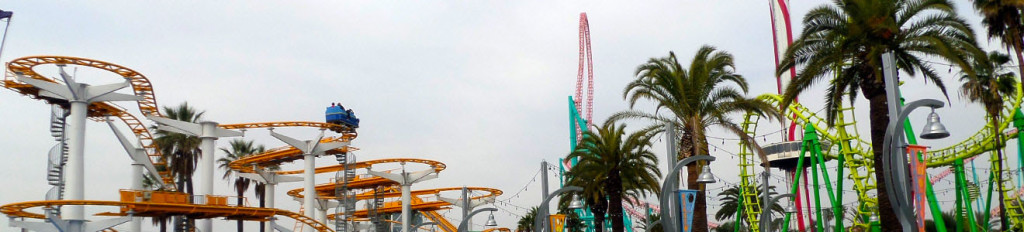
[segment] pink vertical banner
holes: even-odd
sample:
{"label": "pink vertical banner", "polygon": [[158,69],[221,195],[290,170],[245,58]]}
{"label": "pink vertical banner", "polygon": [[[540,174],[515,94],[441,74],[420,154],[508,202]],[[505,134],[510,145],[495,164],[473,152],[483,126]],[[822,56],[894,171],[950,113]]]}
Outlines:
{"label": "pink vertical banner", "polygon": [[908,145],[907,149],[908,159],[910,163],[912,177],[912,183],[914,187],[914,199],[917,219],[918,229],[919,232],[925,232],[925,215],[927,210],[926,187],[926,181],[927,175],[926,171],[927,163],[926,164],[927,147],[918,145]]}

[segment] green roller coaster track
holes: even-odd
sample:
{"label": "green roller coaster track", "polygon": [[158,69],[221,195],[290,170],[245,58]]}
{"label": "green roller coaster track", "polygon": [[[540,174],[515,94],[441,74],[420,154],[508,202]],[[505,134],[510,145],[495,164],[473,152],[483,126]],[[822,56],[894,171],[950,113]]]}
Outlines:
{"label": "green roller coaster track", "polygon": [[[870,143],[862,140],[856,126],[853,107],[841,107],[834,126],[828,126],[828,122],[797,102],[784,108],[784,115],[795,115],[795,123],[806,129],[808,133],[804,142],[808,142],[807,137],[814,137],[813,141],[817,144],[817,137],[829,142],[826,148],[811,148],[812,168],[816,164],[821,166],[824,160],[836,159],[839,163],[836,176],[835,191],[831,190],[827,169],[820,171],[825,178],[830,203],[835,207],[842,203],[843,179],[852,179],[858,202],[853,226],[866,230],[870,225],[869,217],[877,212],[876,184],[873,167],[873,155]],[[930,168],[949,166],[962,169],[963,159],[976,156],[996,148],[995,137],[992,133],[992,127],[996,127],[999,131],[1005,131],[1013,122],[1020,107],[1023,94],[1019,85],[1014,97],[1005,99],[1012,104],[1006,104],[1000,115],[1003,120],[994,126],[986,122],[986,126],[970,137],[952,146],[929,151],[924,160]],[[753,165],[754,156],[749,148],[741,143],[739,156],[741,171],[742,208],[746,214],[743,220],[749,224],[751,231],[761,231],[758,225],[761,208],[761,203],[754,190],[756,186]],[[990,177],[992,183],[1001,183],[1004,188],[1003,194],[1009,217],[1013,228],[1024,228],[1024,211],[1017,196],[1014,183],[1007,179],[1000,180]],[[742,126],[745,133],[753,134],[760,118],[755,115],[746,114]],[[1018,115],[1018,129],[1000,137],[1000,144],[1017,137],[1017,131],[1024,127],[1024,117]],[[774,94],[766,94],[758,97],[779,108],[781,96]],[[967,191],[962,189],[966,178],[962,172],[957,172],[957,194]],[[938,215],[940,211],[933,195],[929,199],[933,215]],[[837,212],[835,230],[842,231],[843,215]],[[993,165],[993,173],[1004,172],[1004,176],[1009,176],[999,165]],[[994,156],[989,160],[994,164],[999,162]],[[988,189],[991,203],[991,183]],[[817,214],[820,229],[820,209]],[[845,170],[849,178],[842,178]],[[958,211],[964,211],[963,207],[958,206]],[[928,193],[932,193],[930,182]]]}
{"label": "green roller coaster track", "polygon": [[[581,133],[585,132],[589,130],[587,121],[581,117],[580,113],[576,107],[572,96],[569,96],[570,143],[570,152],[574,151],[580,138],[578,138],[577,131]],[[595,231],[594,215],[585,207],[582,209],[575,209],[574,211],[578,217],[582,220],[585,227],[585,231]],[[633,232],[632,220],[628,214],[623,214],[623,219],[625,230],[628,232]],[[603,223],[604,227],[604,231],[611,231],[612,227],[610,218],[606,218],[606,222]],[[566,168],[560,158],[559,166],[560,176],[565,177]],[[560,186],[564,185],[565,179],[561,179],[560,182]],[[576,164],[577,160],[570,161],[573,166]]]}

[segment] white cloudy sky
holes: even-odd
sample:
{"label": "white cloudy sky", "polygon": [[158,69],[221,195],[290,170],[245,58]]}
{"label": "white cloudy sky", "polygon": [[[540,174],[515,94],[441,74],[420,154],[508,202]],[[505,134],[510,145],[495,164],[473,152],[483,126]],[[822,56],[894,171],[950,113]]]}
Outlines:
{"label": "white cloudy sky", "polygon": [[[540,203],[539,185],[532,180],[541,160],[555,161],[566,154],[568,146],[567,96],[573,94],[577,67],[577,34],[579,12],[589,13],[596,87],[594,119],[600,122],[615,112],[627,109],[621,93],[637,65],[674,50],[685,62],[704,43],[735,54],[738,70],[752,83],[751,95],[775,92],[768,1],[730,0],[724,1],[594,2],[508,1],[465,2],[328,2],[260,2],[238,1],[145,2],[131,1],[73,2],[6,1],[0,8],[15,12],[2,60],[33,55],[60,55],[86,57],[121,64],[145,74],[152,81],[159,104],[166,106],[187,102],[206,112],[206,119],[226,123],[296,120],[321,121],[324,106],[336,101],[354,109],[362,120],[359,138],[354,143],[360,160],[397,157],[431,158],[449,164],[440,178],[413,187],[418,189],[469,185],[500,188],[506,192],[505,199],[527,186],[511,203],[525,208]],[[3,143],[0,204],[42,199],[45,192],[45,153],[54,143],[47,132],[49,106],[8,91],[0,91],[0,139]],[[88,129],[86,194],[89,199],[114,200],[118,189],[129,188],[130,163],[105,124],[91,122]],[[940,110],[954,137],[929,144],[936,147],[949,146],[982,127],[980,107],[965,103],[953,95],[950,109]],[[714,153],[721,160],[712,166],[722,181],[711,191],[738,182],[736,162],[726,151],[737,152],[732,142]],[[942,98],[933,86],[920,87],[921,79],[912,79],[915,87],[903,89],[908,99]],[[523,210],[500,205],[503,210],[496,215],[500,225],[512,228]],[[96,84],[119,81],[112,75],[84,69],[77,75]],[[828,1],[792,1],[793,22],[797,22],[808,9]],[[246,136],[270,147],[283,146],[261,130],[249,131]],[[298,211],[298,204],[285,197],[282,189],[298,188],[298,183],[279,187],[279,207]],[[979,20],[966,1],[957,1],[961,13],[977,27]],[[813,110],[821,107],[819,93],[802,97]],[[230,184],[217,180],[216,194],[231,195]],[[234,222],[216,221],[217,231],[234,229]],[[293,129],[281,133],[312,136],[317,131]],[[952,93],[959,86],[952,77],[956,69],[946,79]],[[630,122],[630,128],[639,128],[648,122]],[[952,188],[948,183],[937,183],[937,190]],[[656,149],[663,158],[664,146],[659,140]],[[866,132],[866,118],[861,117],[860,131]],[[925,112],[913,114],[914,120],[923,120]],[[761,131],[778,130],[773,122]],[[7,231],[7,220],[0,220],[0,229]],[[718,137],[732,137],[721,131],[712,132]],[[323,158],[320,163],[333,163],[333,159]],[[866,109],[863,98],[857,106]],[[455,210],[446,216],[459,217]]]}

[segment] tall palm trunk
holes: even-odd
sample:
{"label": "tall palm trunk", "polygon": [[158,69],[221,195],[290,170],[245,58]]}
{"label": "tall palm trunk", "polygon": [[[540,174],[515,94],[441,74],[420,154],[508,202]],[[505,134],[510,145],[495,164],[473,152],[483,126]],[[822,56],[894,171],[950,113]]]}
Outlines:
{"label": "tall palm trunk", "polygon": [[611,219],[612,227],[612,232],[624,232],[623,214],[622,197],[622,182],[619,170],[613,169],[608,175],[608,183],[605,184],[609,200],[608,215]]}
{"label": "tall palm trunk", "polygon": [[[702,168],[701,164],[697,163],[686,164],[687,177],[686,182],[688,189],[698,190],[695,203],[693,211],[693,222],[691,231],[696,232],[709,232],[708,226],[706,200],[706,194],[701,187],[701,184],[697,183],[697,178]],[[707,144],[698,142],[707,138],[698,133],[694,127],[684,127],[680,145],[679,159],[690,157],[699,154],[705,154]],[[675,197],[674,193],[666,197]]]}
{"label": "tall palm trunk", "polygon": [[[695,204],[693,209],[694,217],[691,231],[698,232],[705,232],[709,231],[706,213],[707,209],[706,204],[706,195],[704,191],[698,191],[697,194]],[[687,177],[688,189],[701,190],[701,186],[696,182],[702,166],[695,164],[687,165]],[[671,197],[675,197],[674,193]]]}
{"label": "tall palm trunk", "polygon": [[879,83],[875,83],[874,78],[863,78],[865,83],[861,83],[861,88],[864,95],[869,101],[869,111],[871,142],[872,143],[874,167],[875,172],[879,217],[881,220],[881,230],[887,232],[897,232],[902,231],[902,227],[894,212],[888,195],[884,177],[882,173],[885,158],[882,153],[885,134],[889,121],[889,115],[888,106],[883,84]]}
{"label": "tall palm trunk", "polygon": [[[192,202],[192,197],[190,197],[195,195],[193,184],[193,180],[191,176],[187,177],[185,181],[188,195],[190,196],[189,201]],[[186,227],[189,231],[190,230],[195,227],[195,219],[191,217],[186,216]]]}
{"label": "tall palm trunk", "polygon": [[[243,206],[243,199],[244,190],[246,189],[238,189],[240,190],[236,190],[237,194],[237,206],[241,207],[242,206]],[[244,230],[243,220],[239,219],[237,221],[237,231],[239,232],[243,232]]]}
{"label": "tall palm trunk", "polygon": [[[262,195],[258,196],[259,200],[259,206],[260,208],[264,208],[266,207],[265,204],[266,191],[265,187],[260,189],[262,193]],[[266,231],[265,225],[266,224],[261,222],[260,224],[259,222],[260,230],[261,232],[264,231]]]}
{"label": "tall palm trunk", "polygon": [[996,173],[998,182],[998,188],[999,194],[998,194],[1000,214],[1001,226],[1001,231],[1007,231],[1008,220],[1004,200],[1004,183],[1003,175],[1004,171],[1002,147],[1001,138],[1001,134],[998,128],[998,110],[994,114],[990,108],[991,125],[993,125],[993,131],[996,154],[997,154],[997,163],[999,172]]}
{"label": "tall palm trunk", "polygon": [[601,199],[596,202],[589,208],[594,216],[594,222],[595,232],[602,232],[604,228],[605,215],[607,208],[608,203],[606,199]]}
{"label": "tall palm trunk", "polygon": [[[172,223],[173,231],[177,232],[181,232],[182,230],[183,220],[183,216],[173,216]],[[186,183],[185,179],[179,177],[177,183],[177,191],[181,193],[188,193],[185,187],[185,183]]]}
{"label": "tall palm trunk", "polygon": [[163,219],[159,221],[160,232],[167,232],[167,222],[166,218],[163,218]]}
{"label": "tall palm trunk", "polygon": [[[696,182],[698,178],[703,166],[709,164],[702,161],[687,166],[687,179],[688,189],[697,190],[696,198],[694,204],[694,217],[691,231],[698,232],[709,232],[708,224],[706,192],[703,184]],[[694,127],[691,137],[692,144],[692,150],[691,155],[709,155],[708,148],[707,138],[702,127],[698,128]],[[698,123],[702,120],[695,119],[691,119],[691,122]]]}

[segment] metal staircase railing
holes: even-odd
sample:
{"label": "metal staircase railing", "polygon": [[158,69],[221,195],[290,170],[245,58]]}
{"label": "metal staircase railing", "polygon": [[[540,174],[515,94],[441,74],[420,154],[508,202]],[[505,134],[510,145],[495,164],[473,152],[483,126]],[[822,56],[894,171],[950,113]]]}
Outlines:
{"label": "metal staircase railing", "polygon": [[338,162],[344,166],[343,170],[336,172],[335,177],[335,182],[340,183],[335,189],[335,194],[339,203],[336,209],[337,215],[335,219],[335,231],[342,232],[349,232],[349,220],[354,216],[356,199],[355,196],[348,187],[349,182],[355,178],[355,169],[349,166],[349,165],[355,161],[355,157],[346,153],[340,153],[335,155]]}
{"label": "metal staircase railing", "polygon": [[368,210],[368,215],[372,224],[374,227],[376,232],[383,232],[387,230],[383,225],[382,214],[377,209],[383,208],[385,203],[384,200],[383,195],[386,188],[383,186],[378,186],[374,189],[372,202]]}
{"label": "metal staircase railing", "polygon": [[[66,118],[70,113],[58,104],[51,104],[51,111],[50,130],[51,134],[58,143],[50,149],[48,154],[47,171],[47,183],[53,187],[46,193],[46,200],[59,200],[63,199],[64,193],[64,166],[67,160],[67,142],[65,134],[65,122]],[[54,213],[59,213],[59,208],[51,209]]]}

